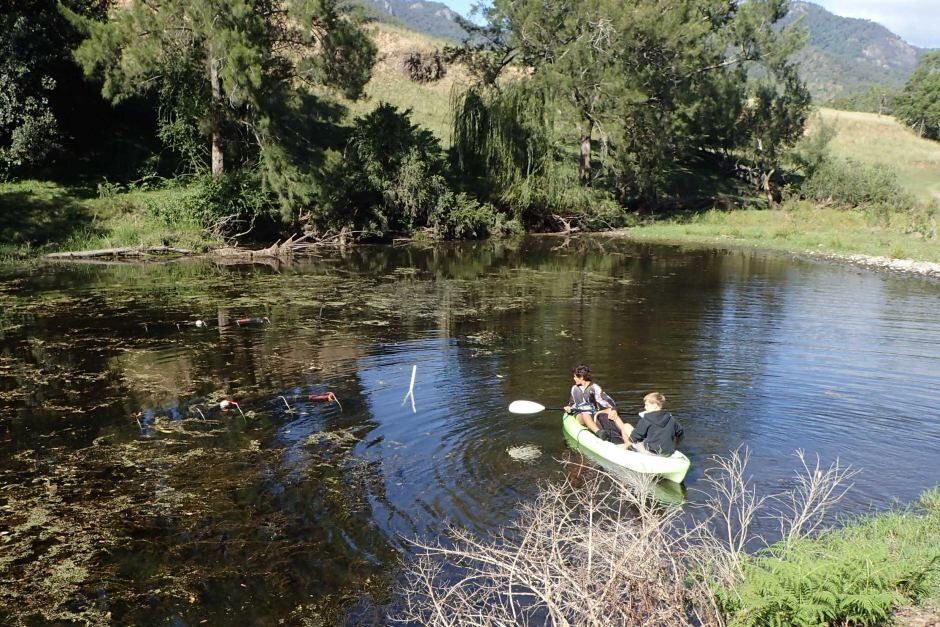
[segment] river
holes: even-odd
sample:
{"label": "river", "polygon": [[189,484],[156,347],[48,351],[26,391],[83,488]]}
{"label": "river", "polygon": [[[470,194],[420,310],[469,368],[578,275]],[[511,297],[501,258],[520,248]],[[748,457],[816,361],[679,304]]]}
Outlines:
{"label": "river", "polygon": [[[330,250],[286,264],[219,265],[201,260],[149,265],[72,264],[7,267],[0,270],[0,599],[0,621],[85,619],[122,624],[286,624],[381,623],[412,539],[435,541],[453,523],[487,535],[512,519],[515,506],[536,496],[539,482],[561,479],[570,457],[556,412],[516,417],[505,408],[519,398],[557,407],[567,401],[572,366],[585,362],[628,417],[640,410],[645,392],[660,390],[686,430],[682,449],[692,460],[684,499],[694,505],[713,457],[746,445],[754,484],[768,495],[790,486],[799,463],[795,450],[860,470],[836,514],[850,517],[910,503],[940,480],[940,284],[928,280],[764,253],[643,245],[602,237],[574,240],[532,237],[519,241]],[[534,460],[519,460],[506,451],[523,445],[542,454]],[[340,403],[318,400],[331,391]]]}

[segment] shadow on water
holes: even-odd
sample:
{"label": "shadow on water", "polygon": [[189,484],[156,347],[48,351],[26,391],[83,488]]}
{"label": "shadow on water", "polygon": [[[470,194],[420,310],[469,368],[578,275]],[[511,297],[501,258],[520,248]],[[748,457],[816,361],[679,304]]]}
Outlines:
{"label": "shadow on water", "polygon": [[[863,469],[838,514],[861,513],[912,500],[935,482],[939,447],[940,331],[933,322],[939,286],[925,282],[751,253],[634,245],[616,240],[532,240],[434,247],[368,247],[322,253],[285,265],[52,266],[9,271],[0,277],[0,590],[6,600],[0,622],[82,620],[139,624],[383,622],[400,562],[410,554],[408,539],[438,540],[452,523],[486,534],[510,521],[518,504],[534,498],[541,482],[559,480],[569,471],[558,460],[572,455],[555,415],[509,415],[507,403],[521,398],[556,406],[566,402],[572,365],[586,361],[629,416],[647,391],[662,391],[685,428],[684,450],[694,462],[684,486],[659,485],[663,500],[696,503],[696,484],[716,456],[745,444],[752,452],[752,477],[767,494],[792,485],[796,448]],[[924,463],[883,465],[884,458],[909,459],[913,454]],[[914,442],[897,440],[897,429],[920,434]],[[414,408],[406,398],[414,370]],[[316,399],[333,392],[342,405]]]}

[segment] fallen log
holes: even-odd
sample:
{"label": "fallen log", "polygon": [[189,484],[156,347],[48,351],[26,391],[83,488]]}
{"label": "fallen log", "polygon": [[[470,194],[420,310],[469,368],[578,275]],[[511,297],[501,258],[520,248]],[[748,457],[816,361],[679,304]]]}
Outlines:
{"label": "fallen log", "polygon": [[84,259],[102,257],[138,257],[158,253],[167,253],[185,255],[192,255],[196,253],[189,249],[176,248],[167,246],[159,246],[141,247],[123,247],[103,249],[79,251],[48,253],[44,255],[44,258],[53,259]]}
{"label": "fallen log", "polygon": [[211,250],[210,255],[227,259],[267,259],[288,257],[299,251],[314,248],[317,244],[305,241],[310,237],[306,235],[296,238],[293,234],[283,242],[279,240],[267,248],[254,250],[234,247],[228,247]]}

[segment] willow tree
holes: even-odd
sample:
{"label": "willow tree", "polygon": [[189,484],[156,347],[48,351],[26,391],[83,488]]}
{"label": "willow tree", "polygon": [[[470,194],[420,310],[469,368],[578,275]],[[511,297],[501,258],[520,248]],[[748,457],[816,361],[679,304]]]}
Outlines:
{"label": "willow tree", "polygon": [[586,185],[591,183],[592,139],[602,120],[604,102],[618,82],[613,74],[615,45],[618,34],[614,29],[612,17],[620,14],[623,4],[616,0],[581,0],[573,4],[566,0],[496,0],[486,15],[492,24],[499,24],[508,35],[507,43],[514,53],[510,58],[526,67],[534,69],[536,82],[567,99],[578,115],[579,180]]}
{"label": "willow tree", "polygon": [[788,13],[788,0],[751,0],[744,2],[721,0],[677,0],[666,4],[652,0],[631,0],[606,13],[613,36],[605,59],[611,64],[604,87],[603,117],[609,156],[604,165],[616,183],[620,200],[637,199],[653,200],[670,189],[673,175],[709,152],[746,160],[756,171],[761,189],[771,195],[771,178],[778,172],[783,153],[802,135],[810,97],[788,57],[802,46],[804,36],[798,24],[782,30],[773,26]]}
{"label": "willow tree", "polygon": [[103,94],[113,102],[154,89],[173,96],[160,105],[170,107],[169,117],[188,125],[208,143],[212,174],[223,174],[227,153],[278,151],[278,144],[286,139],[279,135],[276,118],[284,109],[284,102],[294,97],[302,85],[332,88],[353,99],[359,96],[370,76],[377,49],[354,18],[339,9],[335,0],[131,0],[119,4],[106,23],[85,23],[89,36],[75,54],[87,74],[101,77]]}

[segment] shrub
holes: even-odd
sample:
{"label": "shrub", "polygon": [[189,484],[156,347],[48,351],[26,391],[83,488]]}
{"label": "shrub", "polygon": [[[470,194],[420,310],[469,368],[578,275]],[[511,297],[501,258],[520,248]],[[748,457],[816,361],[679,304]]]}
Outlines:
{"label": "shrub", "polygon": [[725,618],[716,612],[715,591],[734,620],[750,611],[738,589],[747,585],[753,560],[743,550],[756,539],[750,525],[772,503],[781,526],[782,547],[795,547],[816,529],[828,510],[845,492],[844,483],[854,473],[835,464],[827,469],[808,465],[802,453],[803,471],[797,475],[793,489],[774,498],[758,497],[746,477],[747,452],[733,451],[728,458],[714,458],[705,480],[708,497],[692,520],[680,516],[682,510],[656,501],[659,487],[649,476],[611,474],[573,466],[565,483],[545,485],[535,502],[521,507],[516,523],[491,539],[480,538],[468,531],[453,528],[449,542],[436,545],[418,544],[417,560],[410,564],[401,620],[440,626],[463,625],[471,615],[479,626],[512,624],[623,625],[723,624]]}
{"label": "shrub", "polygon": [[440,236],[446,239],[464,239],[483,238],[488,236],[503,237],[522,233],[523,229],[518,221],[497,210],[488,203],[480,203],[463,193],[455,194],[449,193],[440,197],[438,207],[431,224],[438,232]]}
{"label": "shrub", "polygon": [[439,51],[431,53],[412,52],[406,55],[402,63],[403,70],[410,79],[415,82],[425,83],[432,82],[439,80],[446,76],[447,70],[445,59]]}
{"label": "shrub", "polygon": [[830,158],[818,163],[810,176],[803,181],[800,190],[803,197],[820,202],[834,202],[840,205],[854,207],[882,203],[909,206],[914,203],[913,199],[899,184],[896,173],[889,168],[869,166],[850,159],[845,160]]}
{"label": "shrub", "polygon": [[321,210],[314,218],[324,228],[346,228],[383,234],[388,231],[409,231],[426,224],[439,196],[446,190],[445,163],[439,142],[431,132],[411,123],[409,110],[401,111],[388,103],[382,103],[371,112],[354,120],[350,138],[342,155],[331,154],[327,163]]}
{"label": "shrub", "polygon": [[151,215],[160,218],[168,225],[197,221],[208,233],[222,237],[245,235],[252,232],[257,225],[271,226],[279,221],[273,198],[263,189],[257,172],[241,169],[228,172],[220,176],[204,175],[196,179],[186,194],[150,202],[149,207]]}

